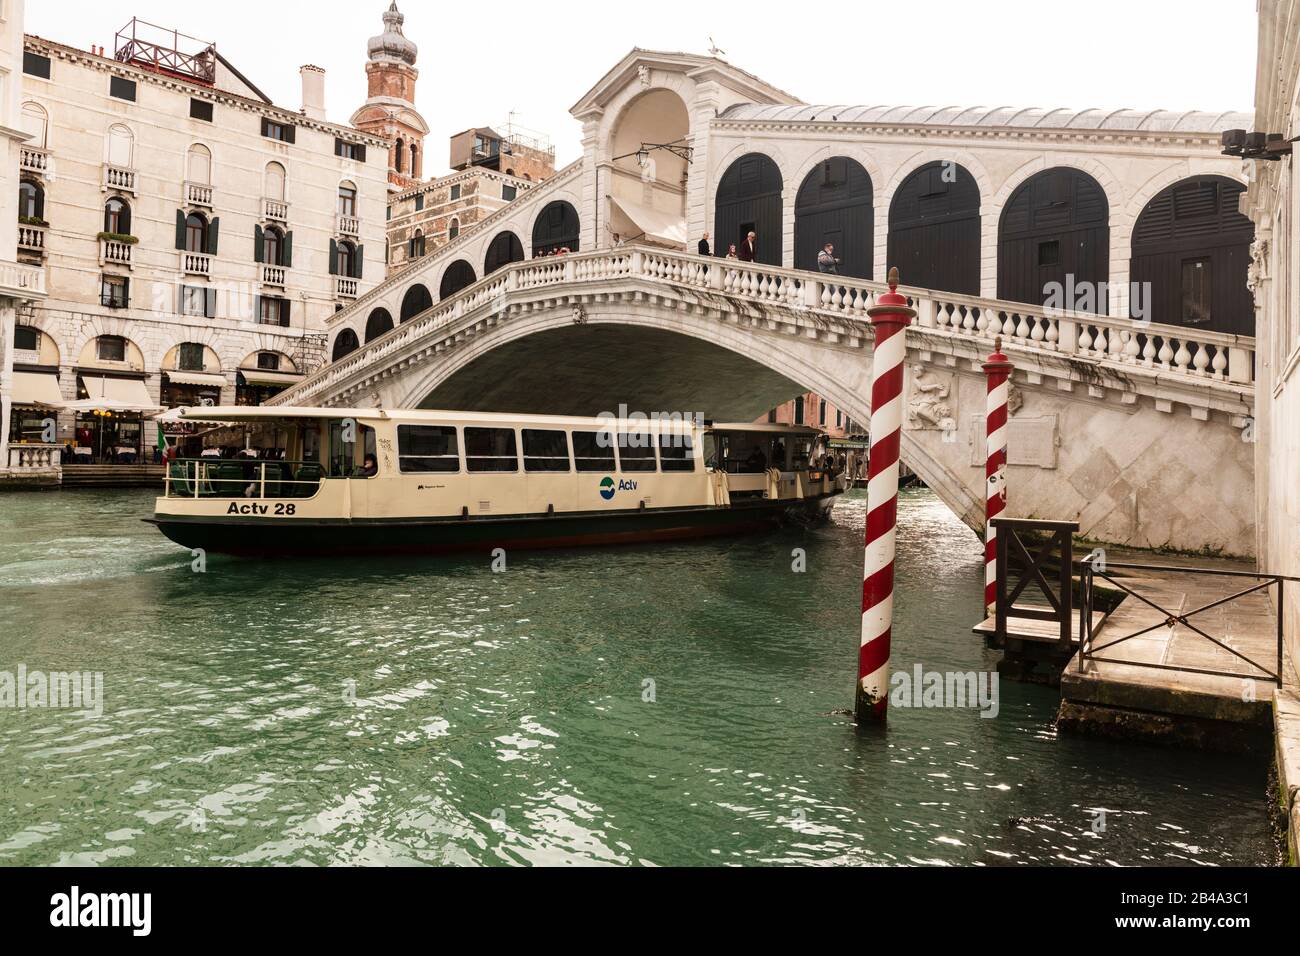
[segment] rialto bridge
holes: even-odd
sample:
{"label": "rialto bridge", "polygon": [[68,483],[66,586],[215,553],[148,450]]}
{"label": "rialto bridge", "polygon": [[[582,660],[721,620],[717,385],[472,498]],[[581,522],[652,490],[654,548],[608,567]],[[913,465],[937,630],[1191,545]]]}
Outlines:
{"label": "rialto bridge", "polygon": [[[373,289],[329,323],[331,361],[274,403],[542,411],[591,415],[617,410],[700,412],[714,420],[750,420],[803,391],[815,391],[859,422],[869,420],[871,331],[864,311],[885,286],[871,278],[897,263],[920,318],[909,331],[904,459],[971,528],[982,528],[984,379],[980,366],[998,333],[1015,365],[1010,455],[1010,515],[1079,519],[1083,536],[1104,543],[1245,555],[1253,554],[1253,313],[1247,278],[1253,234],[1239,221],[1240,163],[1218,155],[1218,130],[1251,123],[1241,115],[812,107],[715,58],[633,51],[572,109],[584,128],[584,158]],[[713,234],[715,254],[750,229],[759,234],[757,263],[691,255],[704,232]],[[810,271],[809,255],[830,240],[842,262],[838,278]],[[1045,296],[1052,283],[1082,296]]]}

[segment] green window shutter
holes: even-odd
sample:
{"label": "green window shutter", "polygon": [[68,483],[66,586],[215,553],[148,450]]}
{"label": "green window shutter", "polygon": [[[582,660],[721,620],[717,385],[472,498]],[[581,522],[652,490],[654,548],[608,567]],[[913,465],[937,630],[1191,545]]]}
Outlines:
{"label": "green window shutter", "polygon": [[253,311],[252,322],[260,322],[262,312],[261,308],[262,296],[259,294],[255,294],[253,302]]}
{"label": "green window shutter", "polygon": [[279,309],[279,313],[280,323],[282,327],[290,327],[290,315],[291,303],[289,299],[285,298],[280,300]]}
{"label": "green window shutter", "polygon": [[176,236],[175,238],[177,250],[184,250],[186,237],[186,214],[184,210],[178,209],[176,212]]}
{"label": "green window shutter", "polygon": [[260,263],[264,262],[264,231],[260,225],[255,225],[255,262]]}
{"label": "green window shutter", "polygon": [[209,318],[216,318],[216,311],[217,289],[208,287],[205,291],[206,304],[205,311],[205,316]]}
{"label": "green window shutter", "polygon": [[359,280],[363,277],[364,257],[364,246],[357,244],[354,259],[354,273],[352,277]]}
{"label": "green window shutter", "polygon": [[214,256],[218,254],[220,217],[214,217],[209,224],[208,237],[208,254]]}
{"label": "green window shutter", "polygon": [[291,231],[287,231],[284,236],[283,245],[283,266],[287,268],[292,268],[292,237],[293,235]]}
{"label": "green window shutter", "polygon": [[296,126],[286,124],[285,129],[285,142],[292,144],[296,142]]}
{"label": "green window shutter", "polygon": [[367,160],[367,148],[365,144],[361,144],[357,148],[356,160],[364,165]]}
{"label": "green window shutter", "polygon": [[332,275],[337,275],[338,255],[338,248],[337,241],[331,237],[329,249],[329,273]]}

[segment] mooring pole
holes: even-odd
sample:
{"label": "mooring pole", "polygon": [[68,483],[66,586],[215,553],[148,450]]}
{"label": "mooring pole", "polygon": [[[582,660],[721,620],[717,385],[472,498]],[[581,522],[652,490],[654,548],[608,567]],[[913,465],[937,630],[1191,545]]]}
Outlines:
{"label": "mooring pole", "polygon": [[985,549],[986,573],[985,596],[986,612],[992,614],[996,606],[997,584],[997,551],[996,530],[991,521],[1005,509],[1007,497],[1007,467],[1009,378],[1014,366],[1001,350],[1001,336],[995,339],[994,350],[983,365],[987,380],[986,421],[986,514]]}
{"label": "mooring pole", "polygon": [[855,717],[859,724],[887,719],[890,645],[892,621],[896,521],[902,415],[902,393],[906,345],[905,328],[917,314],[897,292],[898,272],[894,267],[888,274],[889,292],[879,296],[876,304],[867,310],[874,329],[873,365],[864,575],[858,681],[855,698]]}

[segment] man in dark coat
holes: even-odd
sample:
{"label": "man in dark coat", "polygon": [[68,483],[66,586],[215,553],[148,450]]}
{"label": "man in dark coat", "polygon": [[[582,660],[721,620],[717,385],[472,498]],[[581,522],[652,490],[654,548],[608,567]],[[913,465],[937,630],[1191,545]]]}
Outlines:
{"label": "man in dark coat", "polygon": [[756,261],[756,232],[750,231],[747,236],[741,243],[738,249],[738,258],[743,261],[750,262]]}
{"label": "man in dark coat", "polygon": [[700,240],[698,244],[698,254],[702,256],[710,256],[711,252],[709,240],[709,234],[706,232]]}

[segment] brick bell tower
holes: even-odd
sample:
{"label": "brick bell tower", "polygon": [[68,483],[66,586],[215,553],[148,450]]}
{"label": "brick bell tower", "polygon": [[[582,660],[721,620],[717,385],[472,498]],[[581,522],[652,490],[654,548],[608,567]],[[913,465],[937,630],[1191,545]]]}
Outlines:
{"label": "brick bell tower", "polygon": [[430,129],[415,107],[415,91],[418,72],[415,66],[418,48],[403,32],[404,17],[394,0],[383,16],[384,31],[368,41],[368,60],[365,67],[368,81],[368,100],[352,115],[351,122],[354,127],[393,141],[389,156],[389,180],[392,191],[405,190],[424,180],[424,139]]}

